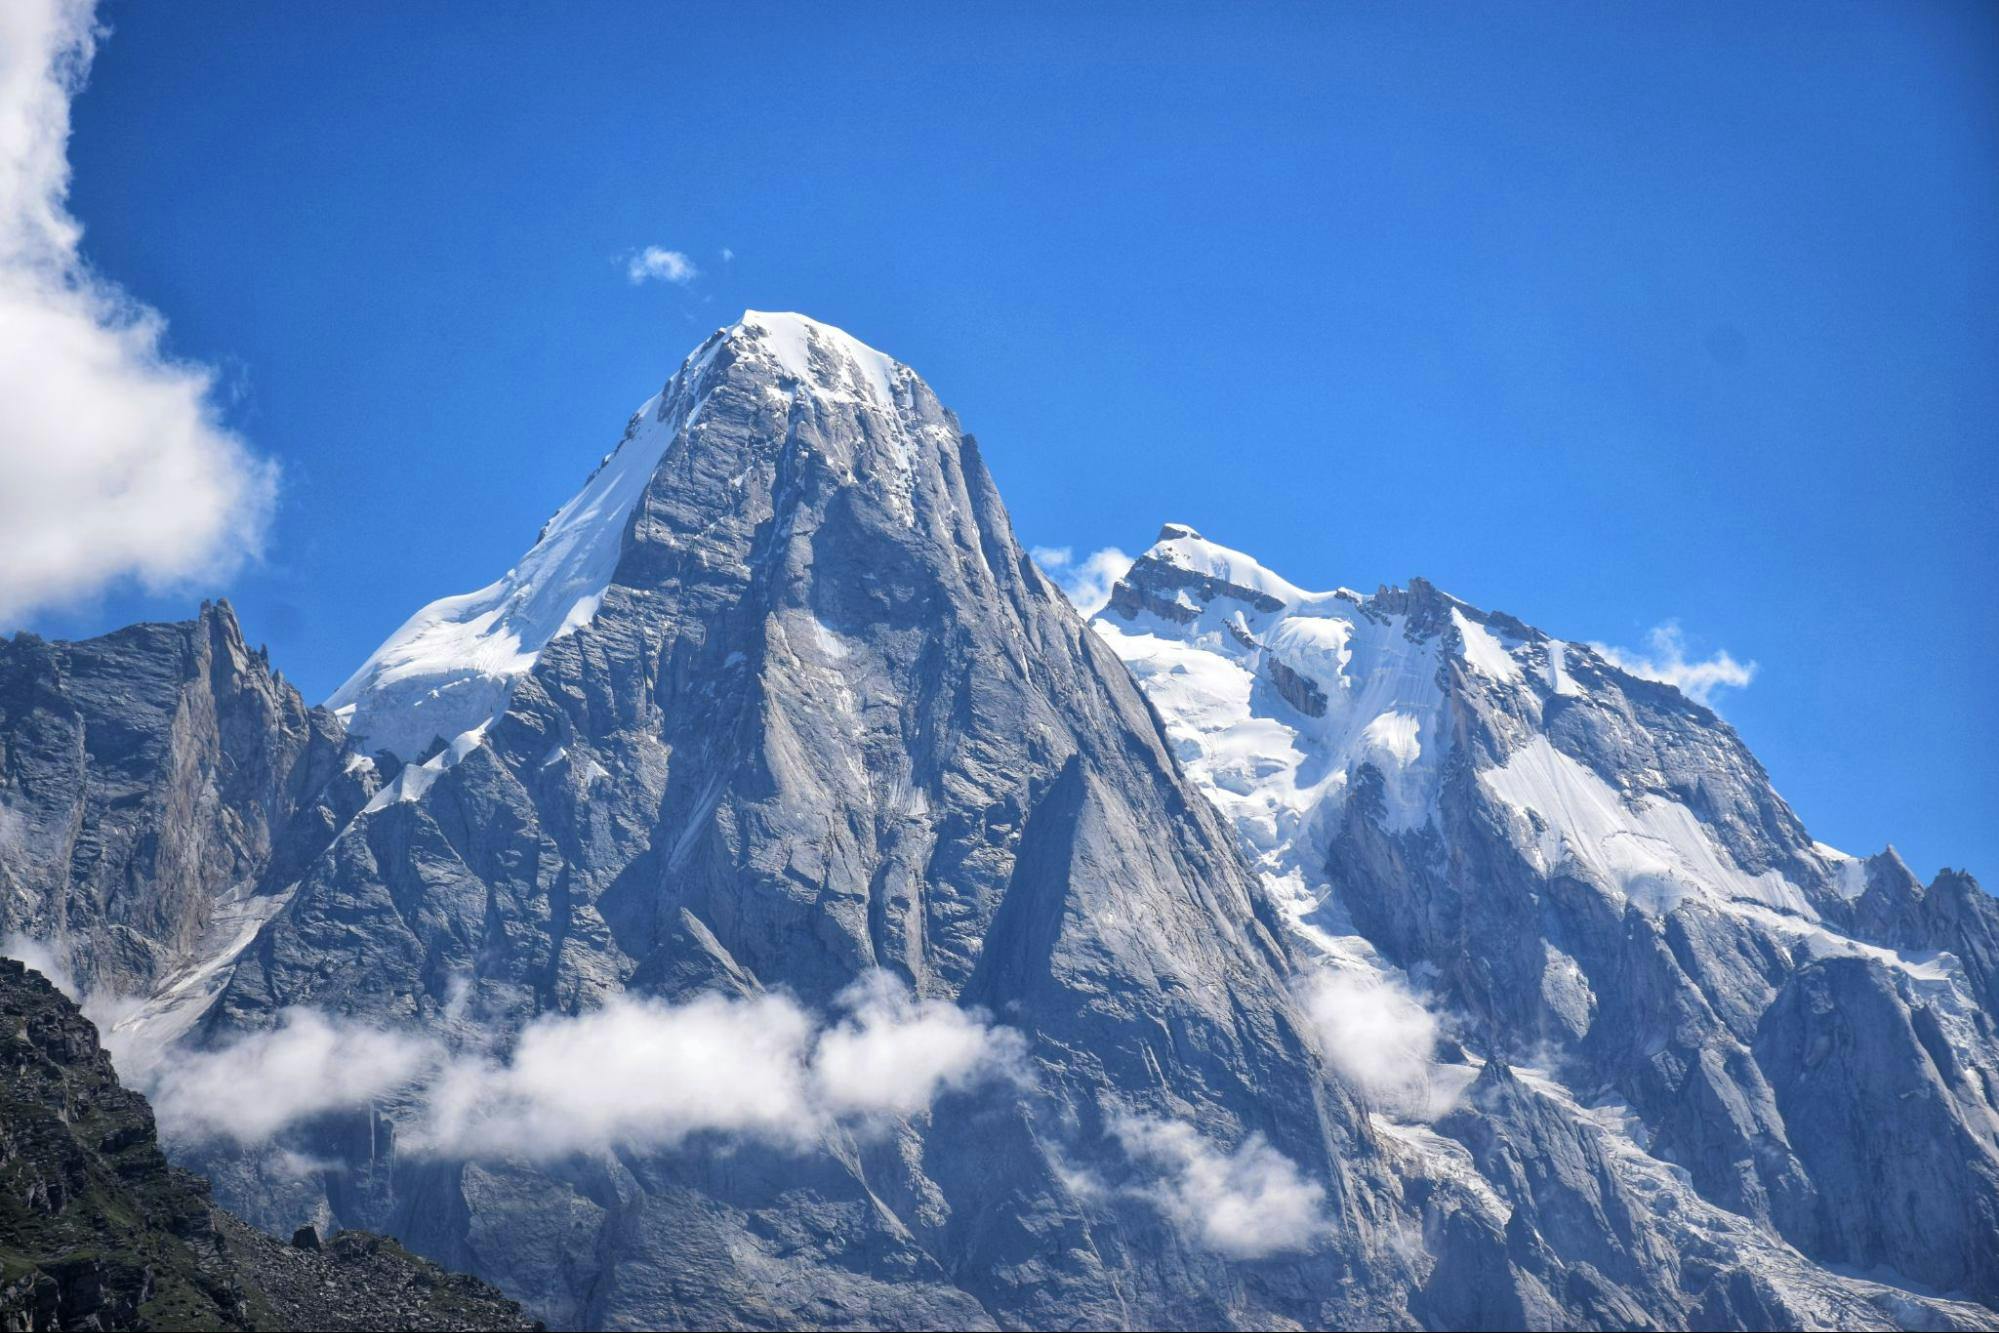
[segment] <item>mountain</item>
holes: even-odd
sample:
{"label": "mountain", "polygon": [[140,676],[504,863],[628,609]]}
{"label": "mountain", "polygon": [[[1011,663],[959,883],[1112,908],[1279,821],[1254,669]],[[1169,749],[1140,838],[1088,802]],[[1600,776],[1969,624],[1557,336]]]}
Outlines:
{"label": "mountain", "polygon": [[[366,803],[316,856],[265,875],[255,891],[266,924],[214,967],[228,978],[200,1025],[206,1043],[279,1030],[298,1009],[433,1038],[454,1057],[507,1046],[545,1016],[603,1012],[668,1024],[701,996],[784,997],[813,1016],[843,1014],[856,985],[892,988],[911,1023],[976,1012],[993,1051],[1013,1050],[1007,1077],[834,1118],[806,1142],[593,1146],[547,1160],[517,1137],[473,1160],[375,1150],[405,1106],[299,1128],[284,1151],[338,1168],[288,1174],[226,1152],[206,1159],[223,1193],[279,1229],[306,1215],[378,1223],[429,1253],[491,1275],[561,1324],[945,1324],[1396,1320],[1411,1277],[1391,1225],[1394,1189],[1345,1094],[1319,1070],[1277,926],[1215,813],[1186,786],[1128,675],[1023,553],[975,445],[914,373],[808,320],[755,314],[704,343],[636,419],[596,479],[642,476],[623,515],[578,501],[619,534],[612,565],[561,516],[508,581],[420,613],[335,700],[361,741],[339,768],[372,786]],[[1302,1230],[1317,1226],[1321,1200],[1346,1222],[1341,1247],[1270,1248],[1156,1201],[1209,1162],[1290,1181]],[[1231,1253],[1283,1255],[1228,1278]]]}
{"label": "mountain", "polygon": [[803,316],[749,313],[696,348],[514,567],[489,587],[418,610],[321,709],[306,709],[217,604],[186,626],[138,626],[85,644],[0,644],[0,924],[53,953],[115,1018],[110,1044],[157,1100],[172,1150],[260,1227],[365,1226],[496,1283],[555,1325],[599,1327],[1990,1326],[1992,912],[1968,879],[1920,887],[1889,856],[1858,863],[1812,846],[1725,725],[1675,694],[1428,588],[1310,595],[1184,529],[1169,529],[1088,627],[1020,548],[978,445],[909,367]]}
{"label": "mountain", "polygon": [[205,1181],[169,1166],[156,1143],[152,1114],[142,1096],[121,1087],[91,1023],[45,979],[15,960],[0,958],[0,1056],[8,1075],[0,1099],[0,1325],[10,1330],[85,1328],[290,1329],[525,1329],[537,1326],[486,1283],[446,1273],[382,1237],[343,1232],[322,1245],[314,1233],[287,1247],[211,1205]]}
{"label": "mountain", "polygon": [[[1304,592],[1245,556],[1172,524],[1133,566],[1095,622],[1160,710],[1177,756],[1229,819],[1296,937],[1360,983],[1423,996],[1456,1041],[1487,1059],[1469,1093],[1435,1127],[1457,1146],[1413,1140],[1444,1163],[1507,1133],[1488,1126],[1497,1062],[1507,1062],[1509,1109],[1538,1084],[1551,1106],[1608,1126],[1609,1150],[1648,1170],[1665,1162],[1700,1196],[1831,1269],[1897,1274],[1918,1286],[1999,1304],[1999,969],[1999,904],[1958,873],[1921,886],[1892,851],[1859,860],[1812,841],[1729,726],[1672,687],[1628,675],[1593,650],[1461,603],[1422,581],[1372,594]],[[1481,1168],[1509,1204],[1527,1203],[1531,1188]],[[1645,1262],[1632,1237],[1618,1262]]]}

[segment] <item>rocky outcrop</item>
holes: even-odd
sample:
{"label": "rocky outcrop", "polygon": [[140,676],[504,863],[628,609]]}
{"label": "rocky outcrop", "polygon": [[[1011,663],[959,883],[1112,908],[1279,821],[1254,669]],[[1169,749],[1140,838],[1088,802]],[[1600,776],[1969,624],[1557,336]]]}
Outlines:
{"label": "rocky outcrop", "polygon": [[23,633],[0,643],[0,932],[38,939],[86,988],[144,995],[153,991],[176,969],[213,955],[211,932],[218,905],[250,894],[276,854],[308,855],[332,836],[336,816],[315,803],[341,770],[339,725],[324,711],[309,710],[260,649],[250,650],[226,601],[181,624],[140,624],[85,642],[57,644]]}
{"label": "rocky outcrop", "polygon": [[1914,875],[1891,848],[1856,867],[1866,889],[1853,901],[1846,919],[1856,935],[1890,948],[1915,952],[1946,952],[1957,960],[1987,1015],[1999,1014],[1999,911],[1994,911],[1993,900],[1967,872],[1944,870],[1926,888]]}
{"label": "rocky outcrop", "polygon": [[1936,1007],[1915,1001],[1898,988],[1890,971],[1865,959],[1848,957],[1816,960],[1790,976],[1760,1020],[1753,1047],[1758,1067],[1765,1073],[1787,1137],[1811,1184],[1807,1211],[1789,1225],[1805,1249],[1831,1262],[1869,1268],[1891,1255],[1898,1271],[1932,1288],[1990,1294],[1999,1288],[1999,1162],[1990,1147],[1990,1068],[1973,1066],[1954,1050]]}
{"label": "rocky outcrop", "polygon": [[281,1244],[212,1206],[204,1180],[168,1165],[156,1142],[151,1113],[143,1097],[121,1086],[90,1022],[44,978],[14,960],[0,959],[0,1239],[0,1329],[15,1331],[71,1329],[492,1329],[537,1327],[511,1302],[478,1280],[446,1273],[382,1237],[346,1232],[311,1252]]}

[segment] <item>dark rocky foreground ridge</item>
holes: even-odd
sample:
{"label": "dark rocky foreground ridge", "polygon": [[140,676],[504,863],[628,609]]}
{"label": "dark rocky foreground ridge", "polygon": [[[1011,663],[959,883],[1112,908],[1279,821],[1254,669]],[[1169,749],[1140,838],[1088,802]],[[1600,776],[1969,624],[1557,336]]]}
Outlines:
{"label": "dark rocky foreground ridge", "polygon": [[373,1329],[458,1330],[535,1328],[518,1305],[477,1279],[448,1273],[385,1237],[346,1231],[319,1245],[288,1245],[258,1231],[212,1203],[205,1180],[168,1164],[155,1139],[153,1116],[143,1097],[120,1085],[91,1022],[45,978],[13,959],[0,959],[0,1274],[0,1330],[113,1329]]}
{"label": "dark rocky foreground ridge", "polygon": [[[649,448],[590,613],[508,679],[445,670],[388,682],[353,725],[298,698],[218,603],[185,624],[134,626],[86,643],[0,642],[0,931],[40,940],[87,985],[143,1000],[130,1034],[181,1053],[268,1039],[299,1011],[471,1060],[514,1049],[524,1032],[627,1005],[788,999],[824,1015],[861,979],[885,973],[921,1000],[984,1017],[1021,1052],[1017,1081],[960,1089],[781,1142],[723,1133],[542,1151],[531,1141],[423,1150],[424,1095],[410,1087],[281,1126],[267,1141],[188,1141],[183,1151],[245,1219],[284,1235],[302,1218],[396,1234],[419,1253],[494,1281],[555,1325],[598,1327],[1993,1327],[1999,1284],[1992,1024],[1998,914],[1967,878],[1920,886],[1889,856],[1841,881],[1724,725],[1671,692],[1555,650],[1527,627],[1471,612],[1521,663],[1471,668],[1469,609],[1422,585],[1353,601],[1353,623],[1428,702],[1418,739],[1440,782],[1433,802],[1405,802],[1407,738],[1355,756],[1339,818],[1297,845],[1309,879],[1337,878],[1353,936],[1448,1007],[1447,1037],[1404,1058],[1463,1090],[1448,1106],[1401,1115],[1338,1058],[1308,997],[1319,963],[1262,878],[1266,847],[1222,818],[1238,776],[1198,777],[1163,693],[1148,694],[1022,551],[979,448],[918,377],[805,320],[753,316],[704,343],[630,426],[614,460]],[[1255,703],[1303,734],[1350,707],[1279,596],[1161,560],[1137,568],[1113,609],[1156,640],[1170,628],[1238,644]],[[1772,907],[1662,876],[1615,885],[1549,826],[1513,760],[1554,750],[1599,776],[1621,806],[1698,823],[1727,879],[1802,886]],[[371,732],[404,697],[454,722],[400,752]]]}

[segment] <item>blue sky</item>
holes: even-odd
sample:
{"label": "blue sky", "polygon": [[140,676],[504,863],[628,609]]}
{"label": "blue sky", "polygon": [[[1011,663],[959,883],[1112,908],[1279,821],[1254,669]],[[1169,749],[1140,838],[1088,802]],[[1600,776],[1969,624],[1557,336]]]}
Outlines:
{"label": "blue sky", "polygon": [[[1817,836],[1858,852],[1895,842],[1921,874],[1959,863],[1999,880],[1995,475],[1999,428],[1999,6],[1867,5],[1020,7],[497,7],[108,6],[111,30],[73,112],[70,201],[91,266],[167,317],[169,351],[219,367],[227,424],[280,474],[261,558],[235,574],[151,595],[124,585],[32,614],[26,624],[62,636],[188,613],[202,592],[222,592],[310,698],[321,698],[417,605],[499,575],[694,342],[747,307],[807,311],[913,363],[982,439],[1024,539],[1041,545],[1142,550],[1164,519],[1189,523],[1306,585],[1371,587],[1415,575],[1564,636],[1638,647],[1673,620],[1696,657],[1722,649],[1759,667],[1752,685],[1715,696]],[[687,255],[697,276],[632,284],[625,260],[648,244]]]}

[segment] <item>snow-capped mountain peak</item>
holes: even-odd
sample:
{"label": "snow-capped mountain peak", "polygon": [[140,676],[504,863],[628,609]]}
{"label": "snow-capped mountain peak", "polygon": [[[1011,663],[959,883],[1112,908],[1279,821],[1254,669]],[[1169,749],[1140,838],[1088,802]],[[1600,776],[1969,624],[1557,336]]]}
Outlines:
{"label": "snow-capped mountain peak", "polygon": [[1182,761],[1231,818],[1274,892],[1309,939],[1348,926],[1329,867],[1331,843],[1348,824],[1349,799],[1363,789],[1384,830],[1399,837],[1438,836],[1445,777],[1472,781],[1498,817],[1514,822],[1521,854],[1545,873],[1574,875],[1615,900],[1659,914],[1690,898],[1812,921],[1855,894],[1853,859],[1811,842],[1726,724],[1673,689],[1629,676],[1586,646],[1557,640],[1508,616],[1481,611],[1417,579],[1404,590],[1306,592],[1246,554],[1205,539],[1188,526],[1169,523],[1116,587],[1093,622],[1160,708]]}
{"label": "snow-capped mountain peak", "polygon": [[[696,425],[721,363],[747,359],[769,367],[790,394],[888,416],[914,374],[900,363],[835,327],[795,313],[746,311],[738,321],[715,332],[689,355],[663,388],[632,414],[619,441],[600,461],[579,492],[560,508],[513,567],[482,589],[433,601],[406,620],[326,702],[367,747],[416,760],[485,724],[502,711],[516,681],[531,668],[547,645],[591,620],[615,573],[631,516],[669,448]],[[898,458],[890,471],[906,472],[907,458]]]}
{"label": "snow-capped mountain peak", "polygon": [[[0,641],[0,817],[0,933],[27,928],[77,966],[137,984],[119,1039],[153,1043],[183,1119],[225,1100],[256,1112],[254,1138],[198,1145],[221,1190],[267,1225],[387,1223],[434,1253],[468,1254],[562,1327],[761,1326],[1990,1327],[1999,1292],[1992,1219],[1999,1214],[1999,908],[1965,875],[1920,886],[1891,853],[1859,861],[1812,842],[1726,723],[1672,689],[1427,584],[1313,593],[1183,525],[1168,525],[1086,630],[1021,548],[981,452],[914,372],[802,316],[748,314],[698,347],[517,565],[487,589],[426,607],[337,696],[362,745],[287,689],[222,609],[77,645]],[[298,1077],[296,1053],[331,1042],[328,1077]],[[401,1066],[354,1100],[348,1070]]]}
{"label": "snow-capped mountain peak", "polygon": [[[1183,767],[1222,812],[1296,936],[1338,979],[1324,1001],[1339,1031],[1421,1031],[1430,1012],[1484,1059],[1469,1109],[1436,1117],[1437,1091],[1478,1061],[1428,1071],[1418,1121],[1489,1113],[1515,1064],[1539,1094],[1609,1128],[1604,1146],[1634,1178],[1669,1161],[1703,1194],[1821,1256],[1881,1255],[1917,1280],[1985,1281],[1990,1222],[1938,1223],[1986,1207],[1999,1167],[1999,1070],[1989,1034],[1999,978],[1999,923],[1982,892],[1946,875],[1926,891],[1891,853],[1860,860],[1813,841],[1728,724],[1672,687],[1627,674],[1597,652],[1452,598],[1421,580],[1372,594],[1305,592],[1250,557],[1168,524],[1091,621],[1150,697]],[[1921,1186],[1950,1202],[1919,1226],[1847,1222],[1869,1210],[1899,1148],[1873,1131],[1916,1105],[1932,1110],[1965,1157]],[[1463,1159],[1406,1117],[1382,1128],[1442,1176],[1458,1178]],[[1357,1078],[1422,1070],[1402,1055],[1390,1068],[1362,1064]],[[1829,1052],[1872,1046],[1839,1065]]]}
{"label": "snow-capped mountain peak", "polygon": [[1387,819],[1398,829],[1420,829],[1430,822],[1449,739],[1444,728],[1437,641],[1413,631],[1407,608],[1384,612],[1353,590],[1308,593],[1243,553],[1203,538],[1190,527],[1170,523],[1119,583],[1093,625],[1133,672],[1161,712],[1180,760],[1232,820],[1267,884],[1301,933],[1326,950],[1341,951],[1334,937],[1351,933],[1322,869],[1330,836],[1364,766],[1376,775]]}
{"label": "snow-capped mountain peak", "polygon": [[862,399],[884,408],[894,407],[897,385],[912,373],[906,366],[838,328],[796,313],[746,311],[740,321],[721,332],[722,340],[772,359],[790,376],[810,387],[816,395]]}

